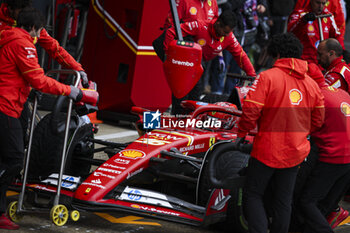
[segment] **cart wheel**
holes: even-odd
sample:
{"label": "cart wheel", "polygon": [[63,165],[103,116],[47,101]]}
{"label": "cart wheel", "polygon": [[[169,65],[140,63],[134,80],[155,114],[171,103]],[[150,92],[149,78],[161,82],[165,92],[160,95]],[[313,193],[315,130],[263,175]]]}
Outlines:
{"label": "cart wheel", "polygon": [[63,205],[57,205],[53,206],[50,212],[50,217],[53,223],[58,226],[63,226],[67,221],[69,216],[68,211],[68,209]]}
{"label": "cart wheel", "polygon": [[18,214],[17,215],[18,201],[14,201],[12,202],[8,205],[7,212],[9,218],[14,222],[19,222],[21,220],[22,216]]}
{"label": "cart wheel", "polygon": [[72,210],[74,211],[71,211],[70,216],[73,221],[78,221],[80,218],[80,212],[76,210]]}

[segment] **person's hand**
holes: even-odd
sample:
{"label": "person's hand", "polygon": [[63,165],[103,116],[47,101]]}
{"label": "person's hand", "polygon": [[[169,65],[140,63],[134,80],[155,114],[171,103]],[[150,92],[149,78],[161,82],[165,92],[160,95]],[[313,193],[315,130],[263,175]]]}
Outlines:
{"label": "person's hand", "polygon": [[97,91],[95,90],[90,89],[86,90],[83,90],[73,86],[70,86],[71,90],[71,93],[67,96],[76,102],[81,102],[96,106],[99,100],[99,95]]}
{"label": "person's hand", "polygon": [[316,14],[312,12],[310,12],[308,13],[303,16],[303,20],[306,22],[313,21],[316,19]]}
{"label": "person's hand", "polygon": [[67,96],[70,98],[74,101],[77,101],[78,95],[79,95],[81,90],[78,88],[71,85],[70,87],[71,91],[69,95]]}
{"label": "person's hand", "polygon": [[219,64],[219,71],[220,73],[224,72],[225,68],[225,62],[223,57],[222,56],[218,56]]}
{"label": "person's hand", "polygon": [[234,143],[234,146],[236,150],[239,150],[245,139],[244,137],[237,137],[233,143]]}
{"label": "person's hand", "polygon": [[261,14],[262,14],[266,11],[266,7],[264,5],[260,4],[257,6],[257,12]]}
{"label": "person's hand", "polygon": [[88,88],[89,87],[89,83],[87,75],[84,71],[79,71],[81,77],[81,81],[82,85],[84,88]]}

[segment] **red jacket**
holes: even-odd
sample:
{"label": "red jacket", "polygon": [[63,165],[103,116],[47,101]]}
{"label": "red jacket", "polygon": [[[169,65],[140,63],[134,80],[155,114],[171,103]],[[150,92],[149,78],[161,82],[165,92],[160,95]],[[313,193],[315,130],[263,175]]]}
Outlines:
{"label": "red jacket", "polygon": [[30,91],[30,85],[31,86],[40,91],[56,95],[70,95],[70,87],[60,83],[55,80],[44,75],[44,72],[38,63],[37,52],[33,43],[33,39],[28,32],[20,28],[7,29],[0,32],[0,111],[5,114],[12,117],[18,118],[22,111],[23,105],[26,101]]}
{"label": "red jacket", "polygon": [[310,147],[307,137],[312,130],[321,127],[324,117],[323,97],[316,82],[307,75],[308,63],[300,59],[290,58],[284,58],[276,61],[272,69],[260,73],[253,84],[247,95],[243,105],[243,113],[238,125],[238,137],[243,137],[251,130],[258,126],[258,132],[254,139],[251,156],[270,167],[277,168],[286,168],[295,166],[301,163],[309,153]]}
{"label": "red jacket", "polygon": [[[343,6],[340,0],[328,0],[325,6],[328,10],[334,14],[334,18],[337,26],[341,35],[339,40],[342,45],[344,42],[344,38],[346,25],[345,22],[344,11]],[[294,11],[301,9],[303,9],[310,4],[310,0],[298,0],[297,2],[296,0]]]}
{"label": "red jacket", "polygon": [[345,164],[350,163],[350,97],[348,93],[342,90],[331,87],[324,87],[320,89],[324,96],[325,110],[325,120],[323,126],[319,130],[315,132],[311,135],[313,139],[318,147],[319,151],[319,160],[323,162],[329,163],[340,164]]}
{"label": "red jacket", "polygon": [[[307,13],[311,12],[311,8],[309,5],[307,8],[293,11],[289,17],[288,24],[288,31],[296,35],[304,46],[303,53],[301,58],[313,63],[317,63],[317,48],[320,41],[320,32],[317,19],[313,21],[308,22],[304,22],[302,18]],[[322,28],[324,39],[331,38],[337,38],[342,44],[340,36],[341,35],[337,27],[333,16],[322,19]],[[329,10],[325,7],[322,14],[330,14]]]}
{"label": "red jacket", "polygon": [[332,61],[329,67],[327,67],[325,75],[325,79],[326,83],[333,87],[338,88],[340,88],[350,93],[350,67],[342,60],[342,56]]}
{"label": "red jacket", "polygon": [[[189,22],[198,20],[201,21],[210,21],[214,19],[218,18],[218,8],[217,1],[215,0],[176,0],[177,10],[180,21],[185,22]],[[173,13],[169,12],[164,25],[164,28],[168,28],[173,25],[173,19],[172,14]]]}
{"label": "red jacket", "polygon": [[[61,64],[64,68],[69,69],[71,69],[79,71],[83,70],[81,64],[75,61],[75,59],[62,47],[61,47],[57,41],[49,35],[45,29],[44,28],[41,32],[39,39],[38,37],[38,42],[45,50],[49,55],[51,57]],[[7,29],[14,26],[15,25],[15,21],[11,18],[9,16],[8,10],[6,4],[2,4],[0,8],[0,31]]]}
{"label": "red jacket", "polygon": [[[237,63],[246,73],[249,76],[256,76],[254,68],[249,59],[247,55],[242,48],[232,32],[228,36],[217,38],[214,27],[215,19],[210,22],[198,21],[194,21],[181,24],[181,29],[184,37],[188,35],[192,35],[194,37],[194,41],[199,44],[202,48],[202,55],[204,60],[208,61],[214,58],[218,55],[225,49],[230,52]],[[164,50],[166,51],[170,42],[175,39],[175,32],[174,28],[169,28],[166,33],[164,43]]]}

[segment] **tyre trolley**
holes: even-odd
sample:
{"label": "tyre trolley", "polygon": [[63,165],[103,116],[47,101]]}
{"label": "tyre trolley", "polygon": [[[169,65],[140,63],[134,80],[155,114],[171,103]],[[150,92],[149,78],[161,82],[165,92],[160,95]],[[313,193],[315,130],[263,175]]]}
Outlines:
{"label": "tyre trolley", "polygon": [[[66,122],[65,126],[64,133],[63,149],[61,155],[61,160],[58,178],[57,192],[56,193],[53,201],[53,205],[51,209],[34,207],[29,208],[25,208],[23,204],[27,185],[28,178],[29,164],[30,158],[33,139],[33,134],[35,123],[35,117],[37,113],[38,99],[37,93],[34,97],[34,101],[32,113],[31,118],[29,134],[29,140],[27,150],[25,156],[25,160],[23,178],[21,186],[21,190],[19,196],[18,201],[14,201],[10,203],[7,209],[7,213],[9,217],[12,221],[17,222],[21,219],[24,214],[29,213],[43,213],[50,212],[50,218],[55,225],[62,226],[68,221],[69,215],[73,221],[78,221],[80,214],[78,210],[73,210],[69,213],[68,209],[64,204],[59,204],[60,202],[61,189],[63,180],[63,175],[68,149],[68,144],[69,128],[71,119],[73,100],[69,99],[68,105]],[[79,72],[72,70],[49,70],[46,75],[58,74],[59,75],[73,75],[75,81],[73,86],[77,87],[80,81],[80,76]]]}

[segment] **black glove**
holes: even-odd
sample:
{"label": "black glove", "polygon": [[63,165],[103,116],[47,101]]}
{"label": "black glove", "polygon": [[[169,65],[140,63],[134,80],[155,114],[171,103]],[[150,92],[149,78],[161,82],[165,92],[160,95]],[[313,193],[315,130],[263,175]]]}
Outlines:
{"label": "black glove", "polygon": [[80,94],[81,90],[78,88],[71,85],[70,87],[71,89],[70,95],[69,93],[68,97],[70,98],[74,101],[79,101],[78,99],[78,95],[81,99]]}
{"label": "black glove", "polygon": [[238,137],[237,137],[234,142],[233,142],[236,149],[236,150],[240,150],[241,147],[244,142],[245,138],[243,137],[244,138]]}
{"label": "black glove", "polygon": [[79,71],[81,77],[81,81],[82,85],[84,88],[88,88],[89,87],[89,83],[87,75],[84,71]]}
{"label": "black glove", "polygon": [[89,104],[95,106],[98,104],[99,99],[99,95],[97,91],[90,89],[88,90],[84,89],[80,89],[76,87],[72,86],[70,86],[71,90],[71,93],[67,96],[76,102],[81,102]]}
{"label": "black glove", "polygon": [[303,20],[306,22],[312,21],[316,20],[316,14],[312,12],[310,12],[308,13],[303,16]]}

